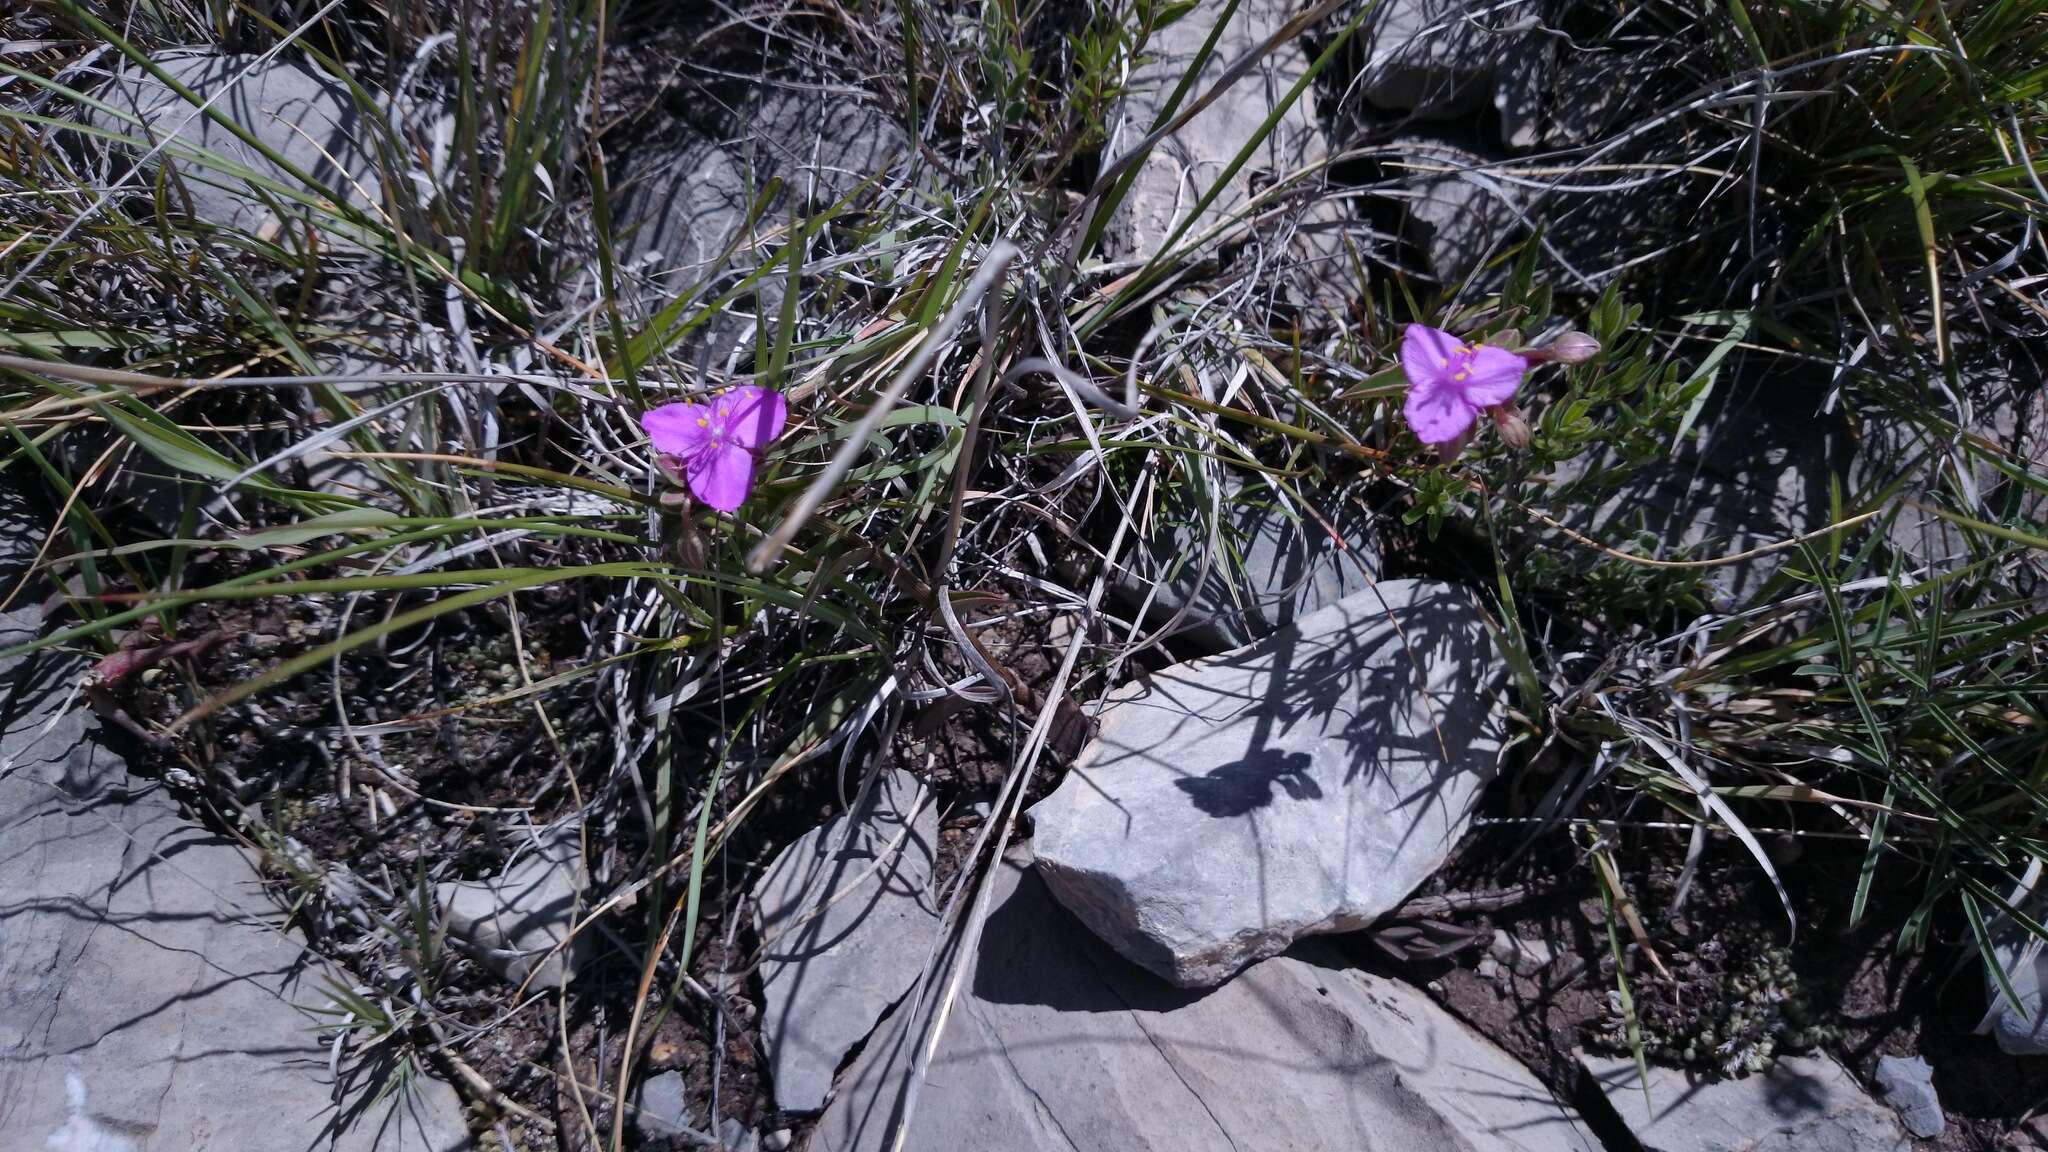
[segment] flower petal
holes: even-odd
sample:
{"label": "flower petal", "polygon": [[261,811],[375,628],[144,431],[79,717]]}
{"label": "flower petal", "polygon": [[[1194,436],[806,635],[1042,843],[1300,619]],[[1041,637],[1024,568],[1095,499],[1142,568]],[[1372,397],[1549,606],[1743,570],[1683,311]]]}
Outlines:
{"label": "flower petal", "polygon": [[754,461],[751,452],[727,442],[714,448],[707,448],[689,461],[687,475],[692,493],[705,504],[721,512],[732,512],[744,503],[751,489]]}
{"label": "flower petal", "polygon": [[1467,363],[1468,379],[1457,383],[1468,403],[1481,408],[1504,403],[1513,397],[1528,368],[1527,362],[1519,355],[1495,347],[1480,345]]}
{"label": "flower petal", "polygon": [[1441,444],[1456,440],[1470,429],[1476,418],[1477,408],[1469,404],[1454,386],[1411,386],[1404,405],[1404,416],[1420,441],[1429,444]]}
{"label": "flower petal", "polygon": [[1400,364],[1411,385],[1417,387],[1448,380],[1452,370],[1450,365],[1460,345],[1449,333],[1419,324],[1409,324],[1404,332],[1400,355]]}
{"label": "flower petal", "polygon": [[702,450],[711,437],[708,427],[709,408],[705,405],[690,403],[672,403],[641,413],[641,424],[657,451],[685,458],[692,457]]}
{"label": "flower petal", "polygon": [[729,405],[724,423],[725,435],[728,441],[757,452],[780,435],[786,421],[786,404],[781,393],[752,386],[742,386],[721,397],[721,406]]}

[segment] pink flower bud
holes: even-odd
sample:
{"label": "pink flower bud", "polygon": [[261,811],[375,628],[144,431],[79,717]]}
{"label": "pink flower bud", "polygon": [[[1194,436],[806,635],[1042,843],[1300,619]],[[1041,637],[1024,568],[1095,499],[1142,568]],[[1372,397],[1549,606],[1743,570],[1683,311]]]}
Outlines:
{"label": "pink flower bud", "polygon": [[1578,364],[1586,362],[1601,352],[1601,344],[1588,334],[1575,330],[1564,333],[1546,347],[1550,359],[1563,364]]}
{"label": "pink flower bud", "polygon": [[1502,442],[1510,449],[1519,451],[1527,447],[1531,439],[1531,430],[1526,420],[1514,404],[1506,403],[1490,409]]}

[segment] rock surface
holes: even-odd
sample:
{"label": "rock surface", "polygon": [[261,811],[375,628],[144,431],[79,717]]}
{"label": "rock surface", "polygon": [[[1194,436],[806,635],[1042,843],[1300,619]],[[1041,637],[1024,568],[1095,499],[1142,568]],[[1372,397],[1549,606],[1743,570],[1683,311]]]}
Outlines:
{"label": "rock surface", "polygon": [[573,833],[546,833],[539,842],[524,849],[501,875],[482,880],[445,882],[436,886],[436,901],[446,913],[449,937],[466,945],[487,966],[511,984],[527,983],[529,989],[559,989],[574,965],[576,947],[554,951],[568,937],[582,880],[579,842]]}
{"label": "rock surface", "polygon": [[1535,4],[1478,4],[1468,0],[1380,0],[1369,21],[1369,56],[1360,78],[1360,94],[1377,108],[1408,113],[1420,119],[1447,119],[1474,113],[1495,98],[1495,66],[1528,51],[1528,24],[1535,14]]}
{"label": "rock surface", "polygon": [[[990,916],[919,1094],[905,1144],[905,1152],[1075,1152],[1241,1152],[1290,1149],[1377,1152],[1593,1152],[1599,1147],[1524,1067],[1405,985],[1332,964],[1322,955],[1266,959],[1212,992],[1179,990],[1119,958],[1058,908],[1032,872],[1006,862],[994,882]],[[878,1152],[889,1147],[903,1113],[909,1055],[918,1044],[900,1011],[855,1059],[811,1140],[813,1152]]]}
{"label": "rock surface", "polygon": [[1440,584],[1395,579],[1318,611],[1240,652],[1172,666],[1111,692],[1098,735],[1056,791],[1032,810],[1039,867],[1059,900],[1119,951],[1182,986],[1208,986],[1308,935],[1359,929],[1396,905],[1441,864],[1466,826],[1471,806],[1496,765],[1500,713],[1490,641],[1469,594]]}
{"label": "rock surface", "polygon": [[[1367,574],[1377,574],[1379,566],[1367,518],[1345,503],[1316,508],[1346,539],[1342,549],[1315,519],[1297,510],[1294,518],[1263,494],[1248,492],[1240,481],[1225,479],[1223,547],[1212,551],[1200,525],[1203,517],[1190,510],[1163,512],[1159,530],[1138,548],[1112,588],[1119,603],[1130,612],[1144,611],[1147,626],[1161,629],[1176,620],[1174,635],[1212,654],[1237,648],[1295,619],[1368,587]],[[1197,582],[1204,554],[1215,558],[1205,578]]]}
{"label": "rock surface", "polygon": [[1421,254],[1431,273],[1443,284],[1461,283],[1504,247],[1520,223],[1506,186],[1486,175],[1489,162],[1480,155],[1454,145],[1421,137],[1398,138],[1390,147],[1400,157],[1397,168],[1408,173],[1402,183],[1406,198],[1405,233]]}
{"label": "rock surface", "polygon": [[939,918],[930,888],[938,836],[936,808],[921,782],[906,772],[891,770],[880,775],[869,798],[850,822],[844,814],[807,833],[778,856],[754,889],[758,928],[765,947],[760,966],[764,997],[761,1037],[769,1058],[777,1106],[787,1112],[813,1112],[822,1107],[839,1063],[911,984],[932,949]]}
{"label": "rock surface", "polygon": [[631,1119],[635,1128],[645,1136],[652,1138],[664,1138],[692,1130],[693,1118],[687,1103],[687,1089],[682,1074],[677,1071],[669,1071],[644,1079],[639,1089]]}
{"label": "rock surface", "polygon": [[[0,1148],[90,1152],[201,1149],[339,1149],[348,1152],[433,1152],[470,1146],[459,1101],[450,1087],[423,1075],[392,1100],[372,1106],[379,1069],[354,1069],[339,1094],[327,1071],[327,1050],[304,1007],[326,1005],[325,981],[339,976],[308,960],[300,943],[276,927],[281,916],[262,891],[255,869],[235,845],[184,821],[162,786],[130,777],[84,705],[63,708],[83,670],[54,658],[29,656],[0,660],[0,968]],[[12,585],[41,536],[10,491],[0,491],[0,577]],[[0,616],[0,649],[25,642],[41,628],[33,605]]]}
{"label": "rock surface", "polygon": [[[1145,259],[1158,252],[1309,67],[1310,60],[1297,43],[1277,48],[1192,120],[1157,143],[1139,164],[1139,173],[1104,236],[1109,250],[1118,259]],[[1135,149],[1152,130],[1156,118],[1212,30],[1219,6],[1199,5],[1180,20],[1155,33],[1147,48],[1148,61],[1134,71],[1114,118],[1111,136],[1103,151],[1105,165]],[[1244,203],[1251,191],[1255,171],[1282,177],[1327,157],[1327,141],[1315,113],[1313,88],[1308,90],[1287,110],[1250,162],[1234,174],[1204,215],[1180,239],[1185,243]],[[1243,0],[1203,67],[1191,93],[1197,95],[1212,88],[1228,66],[1273,36],[1297,11],[1293,0]]]}
{"label": "rock surface", "polygon": [[[206,223],[257,233],[276,215],[265,197],[296,215],[309,210],[304,199],[325,200],[327,190],[358,206],[381,205],[381,181],[375,146],[348,88],[322,73],[284,58],[261,63],[256,55],[164,54],[152,62],[203,99],[216,98],[211,108],[240,126],[324,189],[312,188],[215,121],[155,75],[127,65],[94,95],[115,112],[93,111],[89,123],[140,142],[131,149],[138,156],[166,138],[174,140],[159,156],[172,161],[184,193],[170,192],[167,203],[179,209],[189,195],[193,217]],[[316,216],[323,232],[337,231],[345,238],[351,227],[325,213]],[[150,190],[147,177],[130,184],[143,196]],[[223,165],[253,173],[250,180]]]}
{"label": "rock surface", "polygon": [[746,143],[758,185],[769,175],[781,176],[788,192],[810,211],[820,211],[855,193],[868,180],[909,159],[910,148],[901,124],[859,93],[810,87],[777,87],[764,90],[741,117],[738,138]]}
{"label": "rock surface", "polygon": [[1874,1079],[1886,1102],[1897,1111],[1907,1130],[1917,1137],[1928,1139],[1938,1136],[1946,1126],[1946,1119],[1933,1083],[1931,1067],[1921,1057],[1903,1058],[1887,1055],[1880,1057],[1875,1068]]}
{"label": "rock surface", "polygon": [[1780,1056],[1768,1072],[1735,1079],[1707,1080],[1677,1069],[1650,1068],[1648,1113],[1639,1072],[1632,1058],[1581,1055],[1583,1065],[1646,1152],[1904,1152],[1912,1146],[1887,1108],[1867,1096],[1852,1076],[1830,1057]]}
{"label": "rock surface", "polygon": [[[1712,400],[1697,425],[1701,436],[1682,445],[1671,456],[1646,463],[1618,487],[1550,495],[1548,509],[1570,525],[1611,546],[1624,547],[1644,532],[1654,547],[1644,553],[1672,559],[1682,550],[1694,558],[1729,556],[1770,545],[1825,524],[1830,477],[1847,469],[1851,446],[1846,427],[1820,412],[1821,397],[1813,390],[1779,381],[1749,382],[1733,389],[1723,380],[1723,394]],[[1797,551],[1778,550],[1709,569],[1705,578],[1718,607],[1735,608],[1757,591]],[[1559,465],[1551,474],[1559,485],[1573,483],[1601,453]]]}
{"label": "rock surface", "polygon": [[742,173],[727,154],[705,137],[690,135],[653,155],[643,158],[614,196],[614,225],[621,237],[620,252],[625,262],[647,283],[641,295],[650,316],[669,300],[708,279],[745,220],[752,192]]}

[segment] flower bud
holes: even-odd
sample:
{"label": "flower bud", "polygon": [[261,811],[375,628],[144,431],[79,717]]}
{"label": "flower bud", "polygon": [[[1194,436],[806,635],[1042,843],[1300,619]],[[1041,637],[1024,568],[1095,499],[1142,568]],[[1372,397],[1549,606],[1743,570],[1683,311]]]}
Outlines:
{"label": "flower bud", "polygon": [[1531,440],[1531,430],[1526,420],[1514,404],[1505,402],[1490,409],[1502,442],[1510,449],[1519,451],[1527,447]]}
{"label": "flower bud", "polygon": [[1563,364],[1579,364],[1590,360],[1602,351],[1600,343],[1584,332],[1572,330],[1564,333],[1546,346],[1550,359]]}

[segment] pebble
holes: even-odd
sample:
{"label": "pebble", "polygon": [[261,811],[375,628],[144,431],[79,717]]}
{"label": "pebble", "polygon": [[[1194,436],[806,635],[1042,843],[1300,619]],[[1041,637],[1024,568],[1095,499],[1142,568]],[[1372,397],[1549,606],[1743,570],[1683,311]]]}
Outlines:
{"label": "pebble", "polygon": [[792,1133],[788,1128],[772,1130],[761,1138],[761,1146],[764,1152],[783,1152],[790,1147],[792,1140]]}

